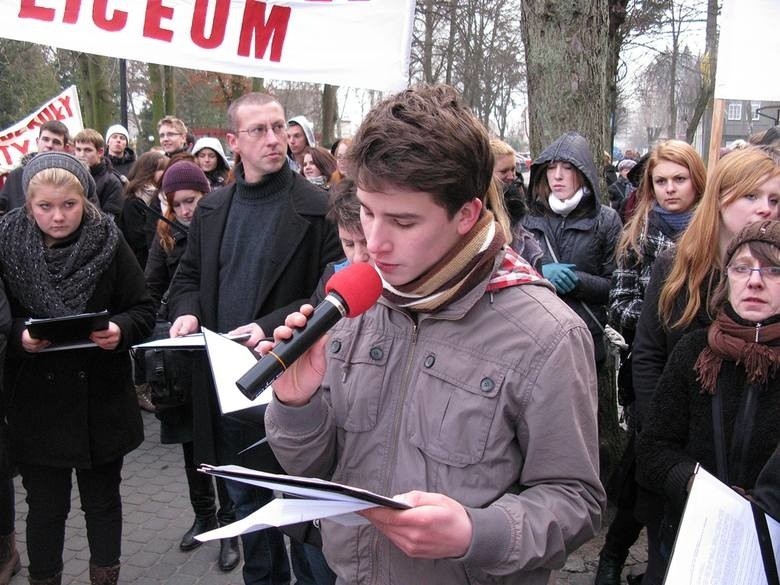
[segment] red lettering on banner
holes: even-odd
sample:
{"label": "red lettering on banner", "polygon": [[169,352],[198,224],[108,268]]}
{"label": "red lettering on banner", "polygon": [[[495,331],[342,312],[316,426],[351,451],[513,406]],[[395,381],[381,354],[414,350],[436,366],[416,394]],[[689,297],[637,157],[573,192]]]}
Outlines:
{"label": "red lettering on banner", "polygon": [[37,6],[35,0],[21,0],[20,4],[19,17],[22,18],[27,18],[45,21],[54,21],[55,11],[54,9]]}
{"label": "red lettering on banner", "polygon": [[66,95],[59,98],[58,100],[67,113],[66,117],[73,117],[73,112],[70,106],[70,96]]}
{"label": "red lettering on banner", "polygon": [[270,60],[278,63],[281,59],[282,51],[291,12],[291,8],[274,5],[266,22],[265,17],[266,2],[254,0],[247,0],[243,17],[242,26],[240,33],[238,52],[239,56],[249,56],[253,39],[255,44],[255,58],[264,58],[265,53],[272,36]]}
{"label": "red lettering on banner", "polygon": [[206,37],[205,33],[207,9],[209,4],[209,0],[196,0],[191,29],[191,37],[194,43],[199,46],[206,49],[212,49],[221,45],[224,39],[230,4],[230,0],[217,0],[215,8],[213,21],[211,27],[211,37]]}
{"label": "red lettering on banner", "polygon": [[81,4],[81,0],[67,0],[66,2],[65,11],[63,19],[63,23],[71,24],[75,24],[78,20]]}
{"label": "red lettering on banner", "polygon": [[174,12],[173,7],[164,6],[161,0],[148,0],[147,5],[144,22],[143,36],[169,42],[173,39],[173,31],[161,27],[161,19],[172,20]]}
{"label": "red lettering on banner", "polygon": [[23,155],[26,154],[29,150],[30,141],[29,140],[25,140],[21,145],[21,146],[17,143],[13,143],[9,146],[11,146],[17,150]]}
{"label": "red lettering on banner", "polygon": [[107,13],[107,0],[94,0],[92,17],[95,24],[102,29],[113,32],[121,30],[124,28],[127,22],[128,13],[120,10],[114,10],[112,18],[108,18]]}
{"label": "red lettering on banner", "polygon": [[[45,21],[53,21],[55,16],[55,11],[54,9],[37,6],[35,0],[21,0],[20,5],[19,17],[35,19]],[[77,22],[81,5],[81,0],[66,0],[62,22],[68,24],[73,24]]]}
{"label": "red lettering on banner", "polygon": [[0,145],[0,153],[4,159],[6,165],[10,166],[14,163],[13,159],[11,157],[8,152],[9,147]]}
{"label": "red lettering on banner", "polygon": [[23,134],[28,131],[27,130],[26,128],[21,128],[2,136],[0,136],[0,142],[4,142],[12,138],[14,138]]}

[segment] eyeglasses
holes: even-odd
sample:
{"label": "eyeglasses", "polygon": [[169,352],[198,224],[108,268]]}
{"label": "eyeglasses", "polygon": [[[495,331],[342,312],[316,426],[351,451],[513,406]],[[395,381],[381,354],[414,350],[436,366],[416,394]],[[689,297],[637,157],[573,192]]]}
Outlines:
{"label": "eyeglasses", "polygon": [[[269,131],[268,127],[264,125],[257,126],[242,130],[236,130],[236,134],[245,133],[250,137],[254,139],[258,139],[266,135]],[[277,137],[281,137],[285,135],[287,127],[284,122],[278,122],[272,125],[270,129]]]}
{"label": "eyeglasses", "polygon": [[173,132],[169,132],[167,133],[160,133],[159,136],[160,139],[166,139],[171,138],[182,135],[181,133]]}
{"label": "eyeglasses", "polygon": [[760,276],[764,279],[775,282],[780,282],[780,266],[770,266],[755,268],[745,265],[731,265],[727,267],[727,269],[730,276],[737,279],[744,280],[748,279],[753,271],[758,272]]}

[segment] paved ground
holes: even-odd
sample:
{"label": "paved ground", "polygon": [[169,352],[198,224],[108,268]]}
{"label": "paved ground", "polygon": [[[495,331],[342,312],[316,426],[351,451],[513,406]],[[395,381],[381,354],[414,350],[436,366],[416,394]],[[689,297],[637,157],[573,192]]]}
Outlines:
{"label": "paved ground", "polygon": [[[184,553],[177,548],[181,536],[190,526],[193,518],[188,498],[181,451],[179,445],[160,445],[159,440],[159,424],[152,414],[144,413],[146,441],[125,459],[122,489],[124,512],[122,566],[119,583],[143,585],[189,585],[193,584],[224,585],[242,585],[240,566],[230,573],[223,573],[217,568],[218,542],[207,543],[195,551]],[[63,584],[88,584],[88,551],[85,526],[78,499],[77,489],[74,484],[71,515],[68,520],[64,556],[65,563]],[[603,536],[599,535],[574,553],[558,576],[557,585],[591,585]],[[23,568],[21,573],[11,580],[11,585],[20,585],[27,582],[25,535],[25,520],[27,508],[21,483],[18,477],[16,483],[17,522],[16,527]],[[644,538],[632,550],[625,572],[640,572],[645,561]]]}

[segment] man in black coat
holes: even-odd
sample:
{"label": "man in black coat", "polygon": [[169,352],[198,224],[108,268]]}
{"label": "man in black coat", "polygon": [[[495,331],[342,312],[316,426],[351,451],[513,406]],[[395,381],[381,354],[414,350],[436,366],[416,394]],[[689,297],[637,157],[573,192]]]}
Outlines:
{"label": "man in black coat", "polygon": [[105,151],[105,143],[101,134],[94,129],[86,128],[74,136],[75,156],[88,167],[96,185],[96,190],[101,210],[110,215],[116,217],[121,213],[124,203],[122,198],[123,186],[118,174],[114,172],[107,159],[103,156]]}
{"label": "man in black coat", "polygon": [[[284,109],[272,96],[252,92],[236,100],[227,111],[231,132],[226,134],[232,151],[241,155],[241,162],[235,168],[236,182],[201,199],[188,232],[188,244],[171,287],[169,302],[172,337],[193,333],[203,326],[218,332],[232,331],[251,334],[245,345],[252,348],[310,298],[326,265],[342,256],[335,227],[326,220],[327,194],[290,169],[286,159],[287,141]],[[194,372],[193,401],[195,460],[199,462],[242,465],[269,471],[282,471],[267,444],[239,453],[265,435],[261,414],[255,424],[246,424],[221,416],[210,372],[204,364],[202,370]],[[290,579],[281,531],[274,528],[243,535],[245,583],[279,583]],[[236,482],[227,483],[240,520],[272,499],[272,492]]]}
{"label": "man in black coat", "polygon": [[[23,158],[21,165],[10,172],[0,193],[0,213],[4,213],[13,209],[24,206],[25,196],[22,184],[22,175],[24,167],[36,153],[30,153]],[[55,120],[49,120],[42,125],[39,130],[39,136],[36,140],[37,152],[57,151],[61,152],[66,150],[69,142],[69,130],[62,122]]]}
{"label": "man in black coat", "polygon": [[121,182],[126,183],[132,167],[136,160],[136,156],[135,152],[129,145],[129,134],[126,128],[120,124],[116,124],[111,126],[107,129],[105,137],[107,145],[106,157],[118,175],[123,178]]}

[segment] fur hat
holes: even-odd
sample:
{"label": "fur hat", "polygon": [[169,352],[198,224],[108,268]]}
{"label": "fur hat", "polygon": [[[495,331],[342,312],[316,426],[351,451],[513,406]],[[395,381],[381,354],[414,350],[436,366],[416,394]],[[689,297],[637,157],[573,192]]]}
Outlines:
{"label": "fur hat", "polygon": [[128,131],[125,127],[120,124],[116,124],[109,127],[106,132],[105,136],[106,142],[110,137],[111,135],[116,134],[120,134],[124,136],[129,143],[129,135]]}
{"label": "fur hat", "polygon": [[210,192],[210,185],[205,175],[198,165],[189,161],[183,160],[174,163],[165,170],[162,179],[162,191],[166,194],[181,190],[194,190],[205,194]]}
{"label": "fur hat", "polygon": [[304,116],[297,116],[288,120],[288,125],[292,124],[296,124],[300,126],[303,130],[309,146],[313,147],[316,146],[316,141],[313,129],[312,123]]}
{"label": "fur hat", "polygon": [[735,252],[743,245],[750,242],[764,242],[780,248],[780,221],[768,220],[762,220],[750,224],[743,228],[732,240],[728,246],[725,259],[724,265],[728,266]]}
{"label": "fur hat", "polygon": [[23,190],[26,197],[31,179],[40,172],[47,169],[59,168],[69,172],[75,176],[82,185],[86,198],[90,201],[97,204],[96,186],[88,168],[74,156],[64,152],[52,151],[37,153],[24,167],[22,175]]}
{"label": "fur hat", "polygon": [[204,148],[208,148],[214,151],[224,164],[226,169],[230,169],[230,165],[225,154],[219,139],[212,137],[203,137],[198,139],[193,148],[191,153],[193,156],[197,156],[198,152]]}

